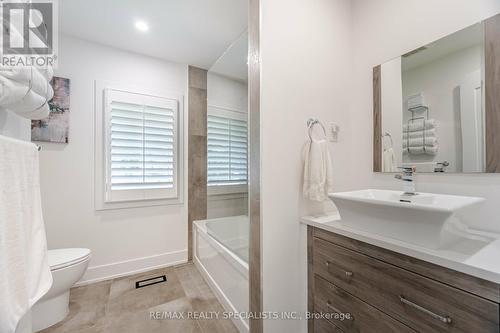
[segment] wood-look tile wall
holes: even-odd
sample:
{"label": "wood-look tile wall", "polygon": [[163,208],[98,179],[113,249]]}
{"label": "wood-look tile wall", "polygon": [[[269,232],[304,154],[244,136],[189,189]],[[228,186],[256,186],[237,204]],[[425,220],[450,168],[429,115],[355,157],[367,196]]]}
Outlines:
{"label": "wood-look tile wall", "polygon": [[373,126],[374,130],[373,135],[373,172],[382,172],[382,108],[381,99],[382,95],[381,86],[381,65],[373,68],[373,119],[374,123]]}
{"label": "wood-look tile wall", "polygon": [[[249,69],[248,73],[249,113],[249,207],[250,229],[249,260],[249,289],[250,301],[249,308],[251,313],[258,313],[263,312],[262,286],[261,229],[260,188],[260,45],[260,0],[249,0]],[[261,319],[253,318],[249,321],[251,333],[259,333],[263,332],[263,323]]]}
{"label": "wood-look tile wall", "polygon": [[189,66],[188,71],[188,112],[189,116],[188,123],[188,260],[192,261],[193,256],[192,241],[192,233],[193,221],[199,220],[203,220],[207,218],[207,70]]}
{"label": "wood-look tile wall", "polygon": [[485,86],[486,106],[485,110],[486,126],[486,173],[500,173],[500,15],[497,15],[485,21]]}

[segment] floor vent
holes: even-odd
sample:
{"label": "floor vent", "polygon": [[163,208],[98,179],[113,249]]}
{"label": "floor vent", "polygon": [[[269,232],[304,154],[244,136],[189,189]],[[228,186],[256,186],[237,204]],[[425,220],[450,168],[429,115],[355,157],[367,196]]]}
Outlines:
{"label": "floor vent", "polygon": [[142,288],[148,286],[154,285],[159,283],[163,283],[167,281],[166,275],[162,275],[162,276],[155,277],[139,281],[136,282],[136,289]]}

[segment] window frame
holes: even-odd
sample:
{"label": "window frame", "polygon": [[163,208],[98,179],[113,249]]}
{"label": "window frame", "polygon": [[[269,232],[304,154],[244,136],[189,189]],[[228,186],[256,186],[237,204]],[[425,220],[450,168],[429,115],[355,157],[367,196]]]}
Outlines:
{"label": "window frame", "polygon": [[[249,144],[248,139],[248,114],[246,111],[225,107],[218,106],[214,105],[208,105],[208,115],[210,115],[224,118],[228,118],[241,121],[245,121],[247,124],[247,178],[246,180],[247,184],[243,185],[242,184],[234,185],[207,185],[207,194],[210,196],[217,196],[232,195],[236,196],[248,193],[248,148]],[[207,175],[208,173],[208,154],[207,156]],[[207,134],[207,146],[208,144],[208,132]],[[208,116],[207,119],[208,122]]]}
{"label": "window frame", "polygon": [[[161,94],[134,87],[101,81],[95,81],[95,88],[95,155],[95,173],[94,192],[95,210],[102,210],[166,205],[175,205],[182,204],[184,200],[184,140],[185,130],[184,125],[183,96],[179,94]],[[130,97],[135,96],[139,100],[156,101],[149,103],[143,103],[152,106],[159,106],[176,102],[177,110],[174,114],[174,191],[165,191],[152,189],[120,190],[111,191],[110,177],[111,159],[110,148],[111,110],[108,106],[111,101],[111,94],[129,94]],[[114,198],[109,195],[113,193]]]}

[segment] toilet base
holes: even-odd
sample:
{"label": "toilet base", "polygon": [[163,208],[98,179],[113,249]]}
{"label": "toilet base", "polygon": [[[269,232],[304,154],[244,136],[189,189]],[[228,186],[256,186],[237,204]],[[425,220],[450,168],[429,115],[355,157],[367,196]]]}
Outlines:
{"label": "toilet base", "polygon": [[69,296],[70,292],[68,291],[56,297],[50,299],[44,300],[35,304],[32,310],[32,320],[33,332],[37,332],[44,329],[54,325],[61,321],[68,315],[69,311]]}

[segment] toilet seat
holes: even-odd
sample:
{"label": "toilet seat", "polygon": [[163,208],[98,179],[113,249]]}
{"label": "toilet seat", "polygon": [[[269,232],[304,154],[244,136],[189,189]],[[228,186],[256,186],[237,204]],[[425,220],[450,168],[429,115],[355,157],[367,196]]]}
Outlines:
{"label": "toilet seat", "polygon": [[65,248],[67,249],[62,249],[48,250],[48,260],[51,271],[52,271],[68,267],[79,263],[88,259],[90,256],[91,251],[89,249],[81,248]]}

